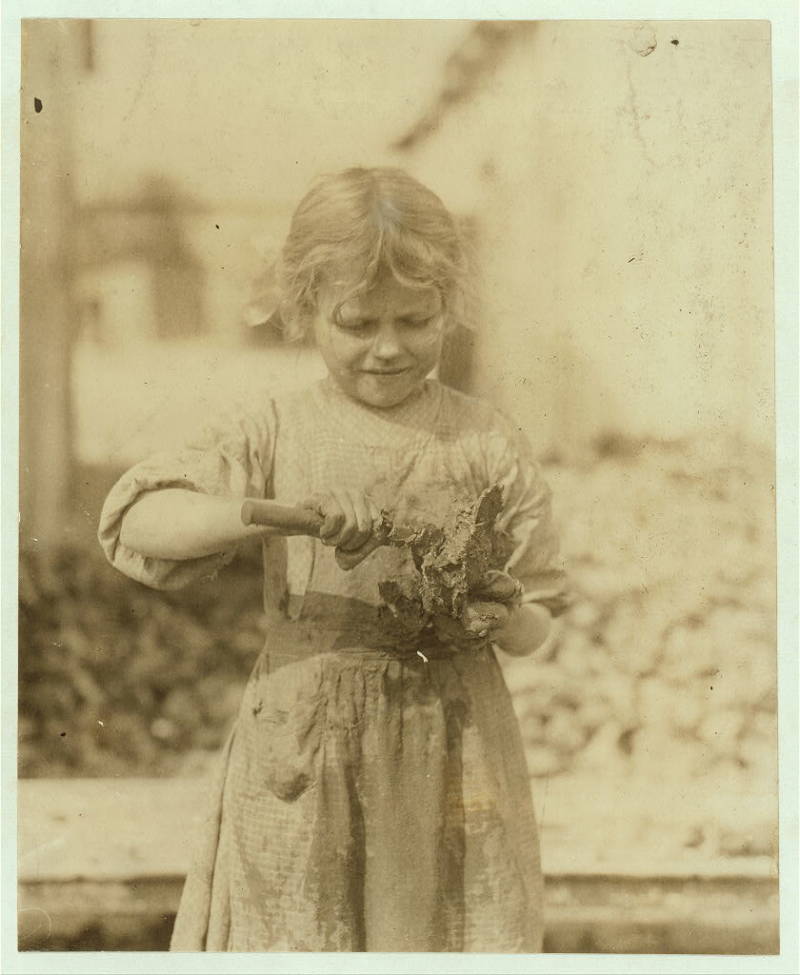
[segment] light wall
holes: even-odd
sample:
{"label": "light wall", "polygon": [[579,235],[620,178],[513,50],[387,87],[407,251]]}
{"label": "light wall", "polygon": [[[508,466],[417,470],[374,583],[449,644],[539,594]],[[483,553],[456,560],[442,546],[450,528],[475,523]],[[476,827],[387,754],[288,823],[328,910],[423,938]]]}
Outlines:
{"label": "light wall", "polygon": [[740,435],[770,445],[773,435],[773,330],[771,234],[770,34],[767,22],[694,21],[677,23],[543,22],[521,40],[481,96],[451,114],[409,162],[422,177],[439,183],[449,161],[452,177],[444,185],[451,206],[475,212],[483,231],[484,309],[476,356],[476,390],[494,397],[518,415],[541,447],[571,447],[613,428],[633,436]]}
{"label": "light wall", "polygon": [[94,21],[94,70],[83,75],[76,96],[75,137],[80,170],[75,191],[82,202],[134,193],[143,174],[156,172],[174,182],[183,195],[275,218],[291,210],[314,176],[343,166],[386,162],[388,145],[414,118],[421,103],[439,78],[444,57],[470,27],[462,21],[302,20],[260,19],[144,19]]}

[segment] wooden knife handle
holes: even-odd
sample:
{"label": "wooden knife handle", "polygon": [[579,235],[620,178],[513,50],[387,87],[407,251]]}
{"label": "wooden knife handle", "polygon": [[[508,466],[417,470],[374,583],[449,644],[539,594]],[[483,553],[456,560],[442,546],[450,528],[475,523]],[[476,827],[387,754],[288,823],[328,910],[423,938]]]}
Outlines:
{"label": "wooden knife handle", "polygon": [[[248,499],[243,502],[241,510],[241,519],[244,525],[259,525],[272,528],[280,535],[307,535],[318,538],[323,521],[322,516],[315,510],[298,506],[290,506],[267,500]],[[347,571],[355,567],[377,548],[386,544],[386,537],[380,536],[369,540],[357,551],[347,551],[337,548],[335,555],[338,566]]]}
{"label": "wooden knife handle", "polygon": [[241,519],[244,525],[258,525],[274,528],[277,533],[287,535],[309,535],[317,538],[323,522],[322,516],[315,510],[298,506],[285,505],[269,500],[248,499],[243,502],[241,510]]}

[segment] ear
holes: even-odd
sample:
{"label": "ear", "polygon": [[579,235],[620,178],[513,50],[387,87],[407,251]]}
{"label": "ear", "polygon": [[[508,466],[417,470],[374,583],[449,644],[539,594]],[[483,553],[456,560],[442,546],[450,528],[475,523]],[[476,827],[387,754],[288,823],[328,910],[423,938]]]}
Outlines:
{"label": "ear", "polygon": [[453,317],[449,330],[444,334],[441,354],[439,362],[439,379],[448,386],[464,391],[469,391],[471,375],[475,351],[475,333]]}
{"label": "ear", "polygon": [[454,315],[451,308],[445,306],[442,313],[443,315],[443,335],[445,339],[452,337],[458,329],[458,323],[457,316]]}

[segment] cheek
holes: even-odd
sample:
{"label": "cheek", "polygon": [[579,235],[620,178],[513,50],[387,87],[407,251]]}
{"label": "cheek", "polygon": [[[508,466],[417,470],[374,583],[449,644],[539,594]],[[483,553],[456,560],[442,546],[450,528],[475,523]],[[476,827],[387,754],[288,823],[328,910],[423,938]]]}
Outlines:
{"label": "cheek", "polygon": [[361,359],[369,344],[355,337],[331,331],[327,338],[324,355],[329,366],[344,369]]}
{"label": "cheek", "polygon": [[437,361],[441,354],[443,342],[443,331],[441,329],[422,335],[416,336],[413,341],[408,344],[410,351],[423,362],[427,364],[431,364]]}
{"label": "cheek", "polygon": [[442,332],[437,330],[417,337],[413,340],[414,347],[422,351],[434,349],[441,344],[442,336]]}

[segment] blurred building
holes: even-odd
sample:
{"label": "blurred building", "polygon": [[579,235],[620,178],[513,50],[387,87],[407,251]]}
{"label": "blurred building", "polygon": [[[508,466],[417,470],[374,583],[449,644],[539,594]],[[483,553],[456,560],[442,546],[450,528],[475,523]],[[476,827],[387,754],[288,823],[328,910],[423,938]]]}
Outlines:
{"label": "blurred building", "polygon": [[449,205],[475,217],[483,309],[474,355],[474,389],[507,406],[524,422],[537,444],[565,449],[612,430],[634,437],[741,436],[769,446],[773,437],[773,359],[770,34],[767,22],[480,22],[454,50],[445,67],[440,88],[394,145],[401,162],[445,192]]}
{"label": "blurred building", "polygon": [[84,205],[78,212],[76,242],[77,264],[74,288],[79,308],[79,327],[82,333],[98,344],[121,347],[135,341],[201,337],[209,331],[204,300],[206,277],[204,265],[187,240],[181,220],[188,214],[203,212],[204,208],[185,196],[162,177],[152,176],[145,179],[139,193],[124,200]]}

